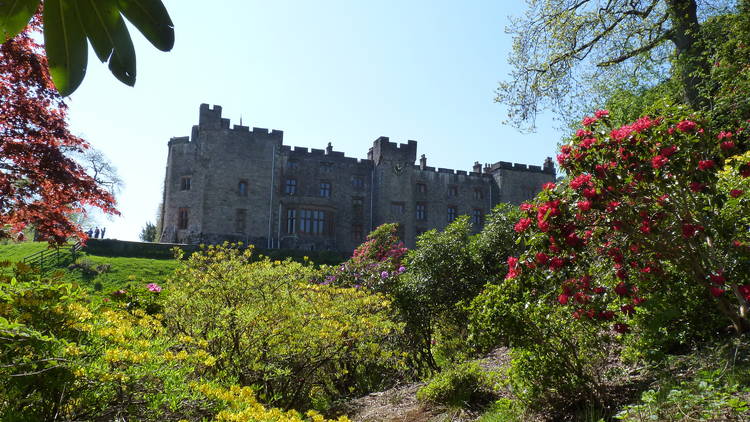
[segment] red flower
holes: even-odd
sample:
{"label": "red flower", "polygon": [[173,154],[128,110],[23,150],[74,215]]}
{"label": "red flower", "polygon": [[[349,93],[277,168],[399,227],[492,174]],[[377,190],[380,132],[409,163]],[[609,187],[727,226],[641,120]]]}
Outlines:
{"label": "red flower", "polygon": [[535,206],[533,204],[529,203],[523,203],[520,205],[520,209],[523,211],[527,212],[533,210],[534,210]]}
{"label": "red flower", "polygon": [[595,117],[597,118],[601,118],[608,117],[609,115],[609,111],[607,110],[601,109],[603,110],[597,110],[595,113]]}
{"label": "red flower", "polygon": [[613,329],[617,332],[623,334],[630,332],[630,329],[628,325],[623,323],[618,323],[614,324]]}
{"label": "red flower", "polygon": [[534,221],[530,218],[521,218],[516,224],[514,228],[515,231],[519,233],[525,231],[530,227],[533,222]]}
{"label": "red flower", "polygon": [[[576,132],[576,136],[580,138],[588,137],[588,136],[592,135],[592,131],[582,129],[578,129]],[[562,150],[564,149],[562,148],[568,147],[568,153],[570,150],[570,146],[566,145],[561,148],[561,151],[566,152]]]}
{"label": "red flower", "polygon": [[702,192],[705,187],[705,185],[701,183],[697,182],[691,182],[689,185],[690,190],[697,193]]}
{"label": "red flower", "polygon": [[597,314],[597,318],[603,320],[608,320],[606,321],[612,320],[614,316],[614,312],[610,310],[604,310],[606,311],[602,311]]}
{"label": "red flower", "polygon": [[637,306],[641,304],[647,300],[644,298],[638,297],[634,297],[633,300],[633,304]]}
{"label": "red flower", "polygon": [[571,188],[578,190],[582,187],[587,186],[592,186],[591,179],[591,175],[587,174],[583,174],[574,178],[570,183]]}
{"label": "red flower", "polygon": [[688,223],[683,223],[682,228],[682,233],[683,237],[688,238],[690,238],[696,235],[700,229],[701,226],[695,225]]}
{"label": "red flower", "polygon": [[677,130],[678,130],[682,132],[690,132],[694,131],[696,127],[696,123],[688,120],[683,120],[676,125]]}
{"label": "red flower", "polygon": [[722,296],[725,292],[724,290],[718,287],[712,286],[708,288],[709,289],[712,296],[717,297]]}
{"label": "red flower", "polygon": [[602,294],[606,292],[606,288],[601,286],[594,288],[593,290],[595,294]]}
{"label": "red flower", "polygon": [[585,200],[586,201],[581,201],[577,202],[577,207],[582,211],[587,211],[591,209],[592,203],[591,201]]}
{"label": "red flower", "polygon": [[588,116],[586,116],[582,121],[582,125],[585,126],[589,126],[593,124],[597,121],[597,118]]}
{"label": "red flower", "polygon": [[627,285],[623,282],[620,282],[614,289],[615,293],[619,295],[620,296],[627,296],[629,293],[629,289]]}
{"label": "red flower", "polygon": [[733,136],[732,132],[728,132],[722,131],[718,134],[717,138],[720,140],[726,138],[730,138]]}
{"label": "red flower", "polygon": [[703,160],[699,161],[698,165],[698,169],[701,170],[708,170],[714,167],[715,165],[714,161],[709,159],[710,160]]}
{"label": "red flower", "polygon": [[661,155],[666,156],[664,157],[669,157],[675,153],[677,149],[677,147],[673,145],[674,146],[665,147],[661,149]]}
{"label": "red flower", "polygon": [[741,176],[745,178],[750,177],[750,164],[744,164],[739,168],[739,172]]}
{"label": "red flower", "polygon": [[519,262],[518,258],[510,256],[507,260],[507,265],[508,263],[509,270],[505,278],[510,279],[514,278],[520,274],[520,268],[518,264]]}
{"label": "red flower", "polygon": [[584,138],[580,143],[581,148],[585,149],[589,149],[590,148],[596,143],[596,139],[592,138]]}
{"label": "red flower", "polygon": [[726,152],[730,151],[734,149],[736,145],[735,144],[733,141],[725,141],[720,144],[721,149]]}
{"label": "red flower", "polygon": [[552,182],[548,182],[544,184],[543,183],[542,188],[544,190],[552,190],[555,188],[555,184]]}
{"label": "red flower", "polygon": [[565,263],[563,259],[559,257],[554,257],[550,260],[549,267],[550,269],[554,271],[560,269],[564,264]]}
{"label": "red flower", "polygon": [[736,189],[734,189],[730,191],[730,196],[733,196],[731,197],[736,198],[742,195],[743,195],[744,191],[742,190]]}
{"label": "red flower", "polygon": [[709,274],[709,280],[715,284],[722,285],[726,282],[726,277],[724,276],[723,271],[719,271],[715,274]]}
{"label": "red flower", "polygon": [[536,261],[539,265],[543,265],[547,263],[549,258],[548,257],[545,253],[541,252],[540,252],[535,255]]}
{"label": "red flower", "polygon": [[628,316],[632,316],[635,312],[635,308],[633,305],[629,304],[621,306],[621,310],[623,313],[624,314]]}
{"label": "red flower", "polygon": [[594,199],[597,195],[596,189],[594,188],[587,188],[582,191],[583,196],[589,199]]}
{"label": "red flower", "polygon": [[567,305],[568,304],[569,296],[565,294],[560,294],[558,297],[558,302],[563,305]]}
{"label": "red flower", "polygon": [[667,164],[670,160],[666,157],[661,155],[657,155],[652,158],[651,162],[654,169],[658,169],[662,167]]}

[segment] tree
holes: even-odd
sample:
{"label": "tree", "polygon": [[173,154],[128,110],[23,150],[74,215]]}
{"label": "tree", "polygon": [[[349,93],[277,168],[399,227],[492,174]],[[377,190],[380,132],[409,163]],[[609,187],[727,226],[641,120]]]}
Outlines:
{"label": "tree", "polygon": [[70,156],[70,152],[82,153],[90,147],[86,141],[71,134],[66,124],[66,107],[61,96],[55,89],[48,70],[46,57],[42,53],[44,48],[34,40],[33,33],[41,29],[41,21],[35,18],[28,29],[0,46],[0,237],[19,237],[26,225],[34,225],[39,237],[60,244],[70,236],[84,234],[71,218],[76,212],[82,212],[85,206],[93,206],[108,214],[116,214],[114,197],[78,163]]}
{"label": "tree", "polygon": [[155,242],[157,237],[156,227],[152,222],[147,222],[139,235],[139,239],[144,242]]}
{"label": "tree", "polygon": [[68,96],[79,86],[85,74],[88,56],[88,40],[101,62],[109,62],[109,68],[117,79],[132,87],[136,82],[136,56],[123,16],[127,19],[160,51],[170,51],[174,43],[174,31],[172,22],[161,0],[56,0],[43,2],[39,0],[15,0],[0,2],[0,40],[6,42],[19,34],[43,5],[44,42],[53,82],[62,96]]}
{"label": "tree", "polygon": [[[679,84],[684,102],[695,109],[705,106],[706,100],[699,88],[710,66],[705,54],[706,45],[702,40],[703,23],[709,18],[732,10],[732,2],[719,0],[610,0],[606,2],[590,0],[528,0],[528,10],[523,18],[514,20],[509,32],[514,34],[514,44],[510,62],[513,67],[510,81],[500,83],[496,100],[507,105],[509,118],[516,126],[533,125],[536,113],[550,106],[567,119],[578,112],[577,106],[591,107],[593,102],[617,90],[637,90],[662,82],[671,68]],[[747,9],[747,0],[740,0],[742,10]],[[604,96],[592,97],[593,92],[604,92]]]}
{"label": "tree", "polygon": [[102,152],[93,148],[88,148],[82,151],[75,151],[72,156],[85,168],[87,173],[95,180],[98,185],[104,188],[113,195],[117,194],[122,188],[123,182],[114,166]]}

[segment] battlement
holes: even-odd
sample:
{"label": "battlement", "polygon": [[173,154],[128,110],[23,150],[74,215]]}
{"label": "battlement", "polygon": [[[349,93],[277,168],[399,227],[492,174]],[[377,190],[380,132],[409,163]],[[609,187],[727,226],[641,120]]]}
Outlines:
{"label": "battlement", "polygon": [[170,146],[182,144],[187,144],[190,142],[190,138],[188,136],[184,136],[180,137],[171,137],[168,143],[168,146]]}
{"label": "battlement", "polygon": [[470,172],[463,170],[458,170],[443,168],[439,168],[427,166],[423,168],[417,164],[412,167],[415,171],[417,175],[426,176],[437,174],[444,174],[457,176],[457,181],[472,180],[491,179],[492,177],[490,174]]}
{"label": "battlement", "polygon": [[408,140],[406,144],[398,144],[394,142],[390,142],[388,137],[381,136],[374,141],[372,146],[368,152],[368,159],[372,160],[376,163],[379,163],[383,160],[390,160],[413,163],[416,161],[417,149],[417,141],[412,140]]}
{"label": "battlement", "polygon": [[499,161],[493,164],[485,164],[484,171],[486,173],[490,173],[499,170],[506,170],[527,172],[536,173],[542,173],[555,174],[555,170],[554,167],[549,160],[545,162],[545,166],[531,165],[501,161]]}
{"label": "battlement", "polygon": [[331,150],[311,149],[305,147],[282,145],[282,153],[286,153],[291,158],[303,160],[307,158],[314,159],[318,162],[322,160],[350,165],[361,165],[372,166],[373,162],[367,159],[359,159],[345,156],[344,152]]}
{"label": "battlement", "polygon": [[204,103],[199,106],[199,128],[214,130],[218,130],[225,129],[231,132],[237,133],[250,134],[254,137],[258,136],[269,137],[276,139],[283,139],[283,131],[279,130],[271,130],[264,128],[253,127],[251,131],[250,126],[238,125],[231,125],[230,119],[222,117],[222,107],[218,105],[210,106]]}

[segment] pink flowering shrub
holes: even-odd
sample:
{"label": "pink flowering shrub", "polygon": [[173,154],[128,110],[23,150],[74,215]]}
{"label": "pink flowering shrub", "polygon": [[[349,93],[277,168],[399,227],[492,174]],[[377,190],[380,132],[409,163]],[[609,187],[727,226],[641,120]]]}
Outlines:
{"label": "pink flowering shrub", "polygon": [[367,240],[356,249],[350,259],[333,269],[323,282],[348,287],[364,287],[381,292],[387,292],[391,290],[395,281],[406,269],[402,262],[407,250],[397,235],[398,226],[395,222],[381,225],[368,235]]}
{"label": "pink flowering shrub", "polygon": [[507,260],[507,279],[544,277],[556,285],[556,301],[573,319],[599,322],[622,334],[630,332],[632,319],[641,313],[652,297],[669,293],[694,292],[708,301],[709,307],[701,310],[708,318],[719,314],[739,332],[748,331],[748,302],[750,298],[750,223],[747,218],[748,202],[744,193],[749,189],[750,161],[746,155],[734,156],[748,150],[747,124],[716,133],[696,116],[687,116],[677,108],[661,117],[645,116],[630,124],[619,127],[610,127],[607,113],[602,112],[583,120],[584,127],[559,151],[558,163],[568,176],[566,181],[541,192],[536,199],[520,206],[525,215],[517,222],[516,229],[528,247],[525,253]]}

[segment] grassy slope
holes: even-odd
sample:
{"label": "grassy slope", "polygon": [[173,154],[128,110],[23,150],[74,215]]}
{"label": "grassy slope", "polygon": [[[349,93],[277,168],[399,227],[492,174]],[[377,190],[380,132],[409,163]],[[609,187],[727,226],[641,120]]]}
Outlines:
{"label": "grassy slope", "polygon": [[0,261],[6,261],[15,262],[20,261],[27,256],[47,248],[48,244],[45,242],[24,242],[22,243],[16,243],[0,244]]}
{"label": "grassy slope", "polygon": [[[161,283],[171,274],[177,265],[176,261],[172,259],[156,259],[136,258],[106,257],[83,254],[76,260],[77,264],[61,269],[64,279],[95,289],[100,289],[106,292],[119,289],[130,283],[147,283],[152,282]],[[12,263],[20,261],[26,256],[47,248],[47,242],[25,242],[0,245],[0,261],[8,261]]]}

